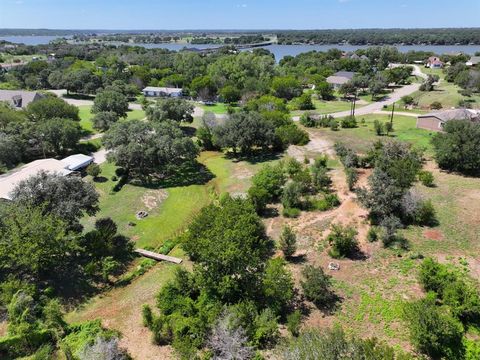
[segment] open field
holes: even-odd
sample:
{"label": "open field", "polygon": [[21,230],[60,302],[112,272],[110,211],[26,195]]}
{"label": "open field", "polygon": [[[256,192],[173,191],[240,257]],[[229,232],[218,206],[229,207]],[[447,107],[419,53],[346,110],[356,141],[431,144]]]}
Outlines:
{"label": "open field", "polygon": [[[369,149],[371,144],[375,141],[385,139],[389,137],[398,139],[403,141],[407,141],[415,145],[426,149],[428,155],[432,149],[430,141],[434,133],[421,129],[416,129],[416,117],[402,116],[396,115],[393,122],[394,132],[388,136],[377,136],[375,132],[373,124],[375,119],[385,123],[389,120],[389,115],[371,114],[357,117],[358,127],[351,129],[343,129],[341,128],[337,131],[333,131],[328,128],[316,129],[309,129],[310,132],[316,133],[332,143],[339,141],[347,144],[355,150],[360,152],[364,152]],[[366,123],[361,123],[363,118]]]}
{"label": "open field", "polygon": [[460,99],[471,103],[472,108],[480,108],[480,94],[476,94],[470,97],[466,97],[457,92],[462,89],[453,83],[445,82],[443,71],[439,69],[422,68],[422,72],[427,74],[438,75],[440,78],[440,83],[436,85],[434,91],[426,92],[416,91],[412,96],[418,104],[418,107],[423,110],[429,110],[431,104],[436,101],[441,103],[444,109],[448,109],[454,107],[458,107]]}

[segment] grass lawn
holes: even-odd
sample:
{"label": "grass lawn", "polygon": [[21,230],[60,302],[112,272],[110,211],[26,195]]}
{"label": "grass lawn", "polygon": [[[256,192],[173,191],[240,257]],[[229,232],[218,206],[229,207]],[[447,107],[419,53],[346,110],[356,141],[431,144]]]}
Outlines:
{"label": "grass lawn", "polygon": [[[92,106],[88,105],[80,106],[79,107],[80,125],[83,130],[89,134],[94,134],[98,132],[93,128],[92,118],[94,116],[91,111]],[[139,110],[135,109],[136,110],[128,110],[126,120],[140,120],[145,118],[145,113],[143,110]]]}
{"label": "grass lawn", "polygon": [[224,103],[216,103],[213,105],[208,105],[200,104],[200,106],[204,111],[208,111],[212,112],[216,114],[227,114],[227,109],[228,105]]}
{"label": "grass lawn", "polygon": [[[211,201],[213,193],[244,193],[250,185],[250,179],[257,170],[265,163],[276,161],[277,157],[256,158],[254,162],[244,161],[235,161],[228,159],[218,152],[203,152],[198,161],[206,167],[210,180],[197,182],[189,180],[190,184],[171,185],[167,183],[163,186],[153,187],[145,187],[140,185],[130,184],[125,185],[118,193],[111,190],[116,183],[110,179],[115,175],[115,165],[108,163],[101,164],[102,170],[100,181],[94,183],[100,195],[100,210],[96,217],[110,217],[119,225],[119,231],[135,240],[138,247],[159,248],[165,240],[175,237],[186,225],[189,221],[200,209]],[[93,225],[96,218],[88,217],[83,220],[83,225],[90,229]],[[136,213],[142,210],[147,211],[149,216],[141,220],[136,219]],[[128,225],[133,222],[135,226]]]}
{"label": "grass lawn", "polygon": [[[156,248],[162,245],[163,241],[173,237],[182,229],[188,219],[209,202],[210,198],[207,187],[203,185],[195,185],[171,187],[162,189],[150,189],[140,186],[127,184],[118,193],[111,190],[115,183],[110,179],[115,173],[115,165],[108,163],[101,164],[103,181],[95,183],[100,196],[100,210],[96,217],[110,217],[119,225],[119,231],[135,240],[138,247],[149,247]],[[148,218],[136,220],[136,213],[142,210],[149,212]],[[89,229],[93,224],[95,219],[91,217],[84,220],[84,225]],[[137,226],[128,226],[130,222],[135,223]]]}
{"label": "grass lawn", "polygon": [[[384,123],[390,120],[388,115],[375,115],[373,114],[356,117],[359,124],[357,128],[349,129],[344,129],[340,128],[337,132],[326,128],[312,130],[318,131],[329,140],[333,142],[339,141],[349,145],[355,150],[359,152],[364,152],[368,150],[373,142],[380,139],[386,139],[386,136],[377,136],[374,129],[373,123],[376,119]],[[430,142],[430,140],[434,133],[421,129],[416,129],[416,118],[407,116],[394,116],[394,132],[390,134],[390,137],[409,142],[415,145],[427,149],[427,154],[431,152],[432,148]],[[360,123],[362,119],[366,120],[364,124]]]}
{"label": "grass lawn", "polygon": [[480,94],[476,94],[470,97],[466,97],[457,92],[462,89],[455,84],[444,81],[444,74],[442,70],[436,69],[422,68],[422,71],[427,74],[436,75],[440,76],[440,83],[435,87],[434,91],[426,92],[416,91],[412,96],[418,104],[419,108],[426,110],[430,109],[430,105],[434,102],[437,101],[441,103],[444,109],[448,109],[454,107],[458,107],[459,101],[463,99],[471,103],[472,108],[480,108]]}

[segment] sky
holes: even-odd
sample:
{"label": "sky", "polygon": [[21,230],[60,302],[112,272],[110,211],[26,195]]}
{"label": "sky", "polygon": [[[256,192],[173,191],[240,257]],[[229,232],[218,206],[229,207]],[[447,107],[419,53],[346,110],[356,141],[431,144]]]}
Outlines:
{"label": "sky", "polygon": [[96,29],[134,30],[133,29],[151,30],[208,29],[318,29],[351,28],[474,27],[480,26],[480,0],[292,0],[0,0],[0,28]]}

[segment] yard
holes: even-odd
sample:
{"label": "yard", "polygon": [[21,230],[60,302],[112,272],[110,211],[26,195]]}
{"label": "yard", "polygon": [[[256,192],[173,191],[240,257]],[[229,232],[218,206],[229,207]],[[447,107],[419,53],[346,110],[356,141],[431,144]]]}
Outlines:
{"label": "yard", "polygon": [[[93,134],[98,133],[93,127],[92,119],[94,115],[91,111],[92,106],[88,105],[79,106],[80,125],[83,130],[89,134]],[[134,110],[128,110],[126,120],[140,120],[145,118],[145,111],[136,109]]]}
{"label": "yard", "polygon": [[212,105],[210,105],[200,104],[200,107],[205,111],[213,112],[215,114],[219,114],[219,115],[223,114],[227,114],[227,110],[228,104],[218,102]]}
{"label": "yard", "polygon": [[445,81],[443,71],[439,69],[434,69],[422,68],[422,71],[427,74],[438,75],[440,78],[440,82],[433,91],[425,92],[418,91],[411,95],[418,104],[418,107],[423,110],[429,110],[432,103],[437,102],[441,103],[444,109],[448,109],[459,106],[459,101],[464,100],[471,103],[472,108],[480,108],[480,94],[476,94],[470,97],[465,97],[459,93],[460,87],[452,83]]}
{"label": "yard", "polygon": [[[177,235],[186,226],[193,215],[212,200],[216,194],[227,191],[238,194],[246,191],[250,185],[250,178],[263,164],[278,160],[275,156],[264,158],[255,158],[250,161],[233,161],[217,152],[203,152],[198,159],[214,176],[211,180],[203,184],[168,186],[164,188],[149,188],[127,184],[117,193],[110,192],[114,182],[110,179],[114,175],[115,165],[108,163],[102,164],[101,179],[94,183],[100,194],[100,212],[97,217],[110,216],[119,226],[119,231],[135,240],[137,247],[159,248],[164,241]],[[137,359],[169,359],[172,351],[168,346],[158,346],[151,344],[151,332],[142,326],[141,308],[143,304],[154,304],[156,295],[163,284],[173,277],[174,272],[178,265],[159,263],[127,285],[115,287],[99,296],[94,297],[67,315],[67,321],[72,322],[90,320],[99,318],[104,319],[104,325],[120,331],[123,335],[121,343]],[[150,213],[145,219],[137,220],[134,213],[139,210],[146,210]],[[184,258],[182,251],[177,246],[169,255]],[[93,218],[85,218],[83,223],[87,228],[93,226]],[[136,260],[129,272],[135,272],[140,261]],[[186,260],[182,266],[192,266]],[[128,222],[134,222],[137,226],[129,226]]]}
{"label": "yard", "polygon": [[383,123],[389,122],[389,115],[371,114],[363,116],[357,118],[358,124],[358,128],[348,129],[341,128],[337,131],[333,131],[328,128],[312,129],[308,130],[318,134],[333,143],[340,141],[350,146],[355,150],[359,152],[364,152],[369,149],[372,143],[377,140],[387,139],[388,137],[410,142],[417,146],[427,149],[427,154],[431,154],[432,149],[430,141],[434,133],[421,129],[416,128],[416,117],[395,115],[393,123],[394,132],[388,136],[377,136],[374,129],[374,120],[378,120]]}

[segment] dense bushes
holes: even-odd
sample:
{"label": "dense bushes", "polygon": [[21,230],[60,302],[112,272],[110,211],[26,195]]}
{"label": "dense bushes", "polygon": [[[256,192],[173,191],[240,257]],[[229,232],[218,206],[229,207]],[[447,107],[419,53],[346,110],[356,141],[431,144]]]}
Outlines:
{"label": "dense bushes", "polygon": [[451,171],[456,171],[468,174],[478,175],[480,167],[480,153],[478,150],[480,147],[480,124],[469,121],[464,121],[457,120],[446,122],[444,126],[444,132],[438,133],[433,137],[432,142],[435,152],[435,158],[440,168]]}
{"label": "dense bushes", "polygon": [[[273,244],[267,237],[262,223],[248,200],[226,198],[221,199],[219,204],[206,206],[192,222],[182,244],[186,252],[195,263],[194,271],[190,273],[185,270],[178,270],[173,280],[163,287],[157,298],[157,304],[161,312],[158,316],[145,306],[143,310],[144,324],[152,330],[155,342],[159,344],[172,344],[182,358],[192,358],[198,349],[206,345],[214,352],[221,352],[222,347],[228,345],[227,338],[218,338],[222,328],[221,323],[228,318],[233,333],[228,332],[225,336],[240,336],[245,346],[266,347],[274,343],[279,334],[277,323],[279,316],[285,316],[293,297],[293,280],[282,259],[269,259]],[[213,338],[208,336],[212,330],[216,334]]]}
{"label": "dense bushes", "polygon": [[458,269],[448,265],[441,264],[430,258],[426,258],[421,265],[419,275],[420,282],[427,294],[425,298],[406,304],[404,311],[404,316],[409,328],[411,341],[417,351],[432,358],[461,359],[474,359],[476,350],[472,343],[463,336],[469,325],[478,326],[480,315],[480,297],[477,284]]}
{"label": "dense bushes", "polygon": [[327,241],[331,246],[329,253],[333,258],[353,257],[358,250],[358,242],[356,238],[357,232],[352,226],[346,227],[340,225],[332,225],[330,233],[327,237]]}
{"label": "dense bushes", "polygon": [[320,308],[330,306],[335,297],[335,296],[331,289],[331,278],[329,275],[325,274],[322,268],[321,268],[308,265],[303,268],[302,273],[303,280],[301,280],[301,287],[306,298]]}

